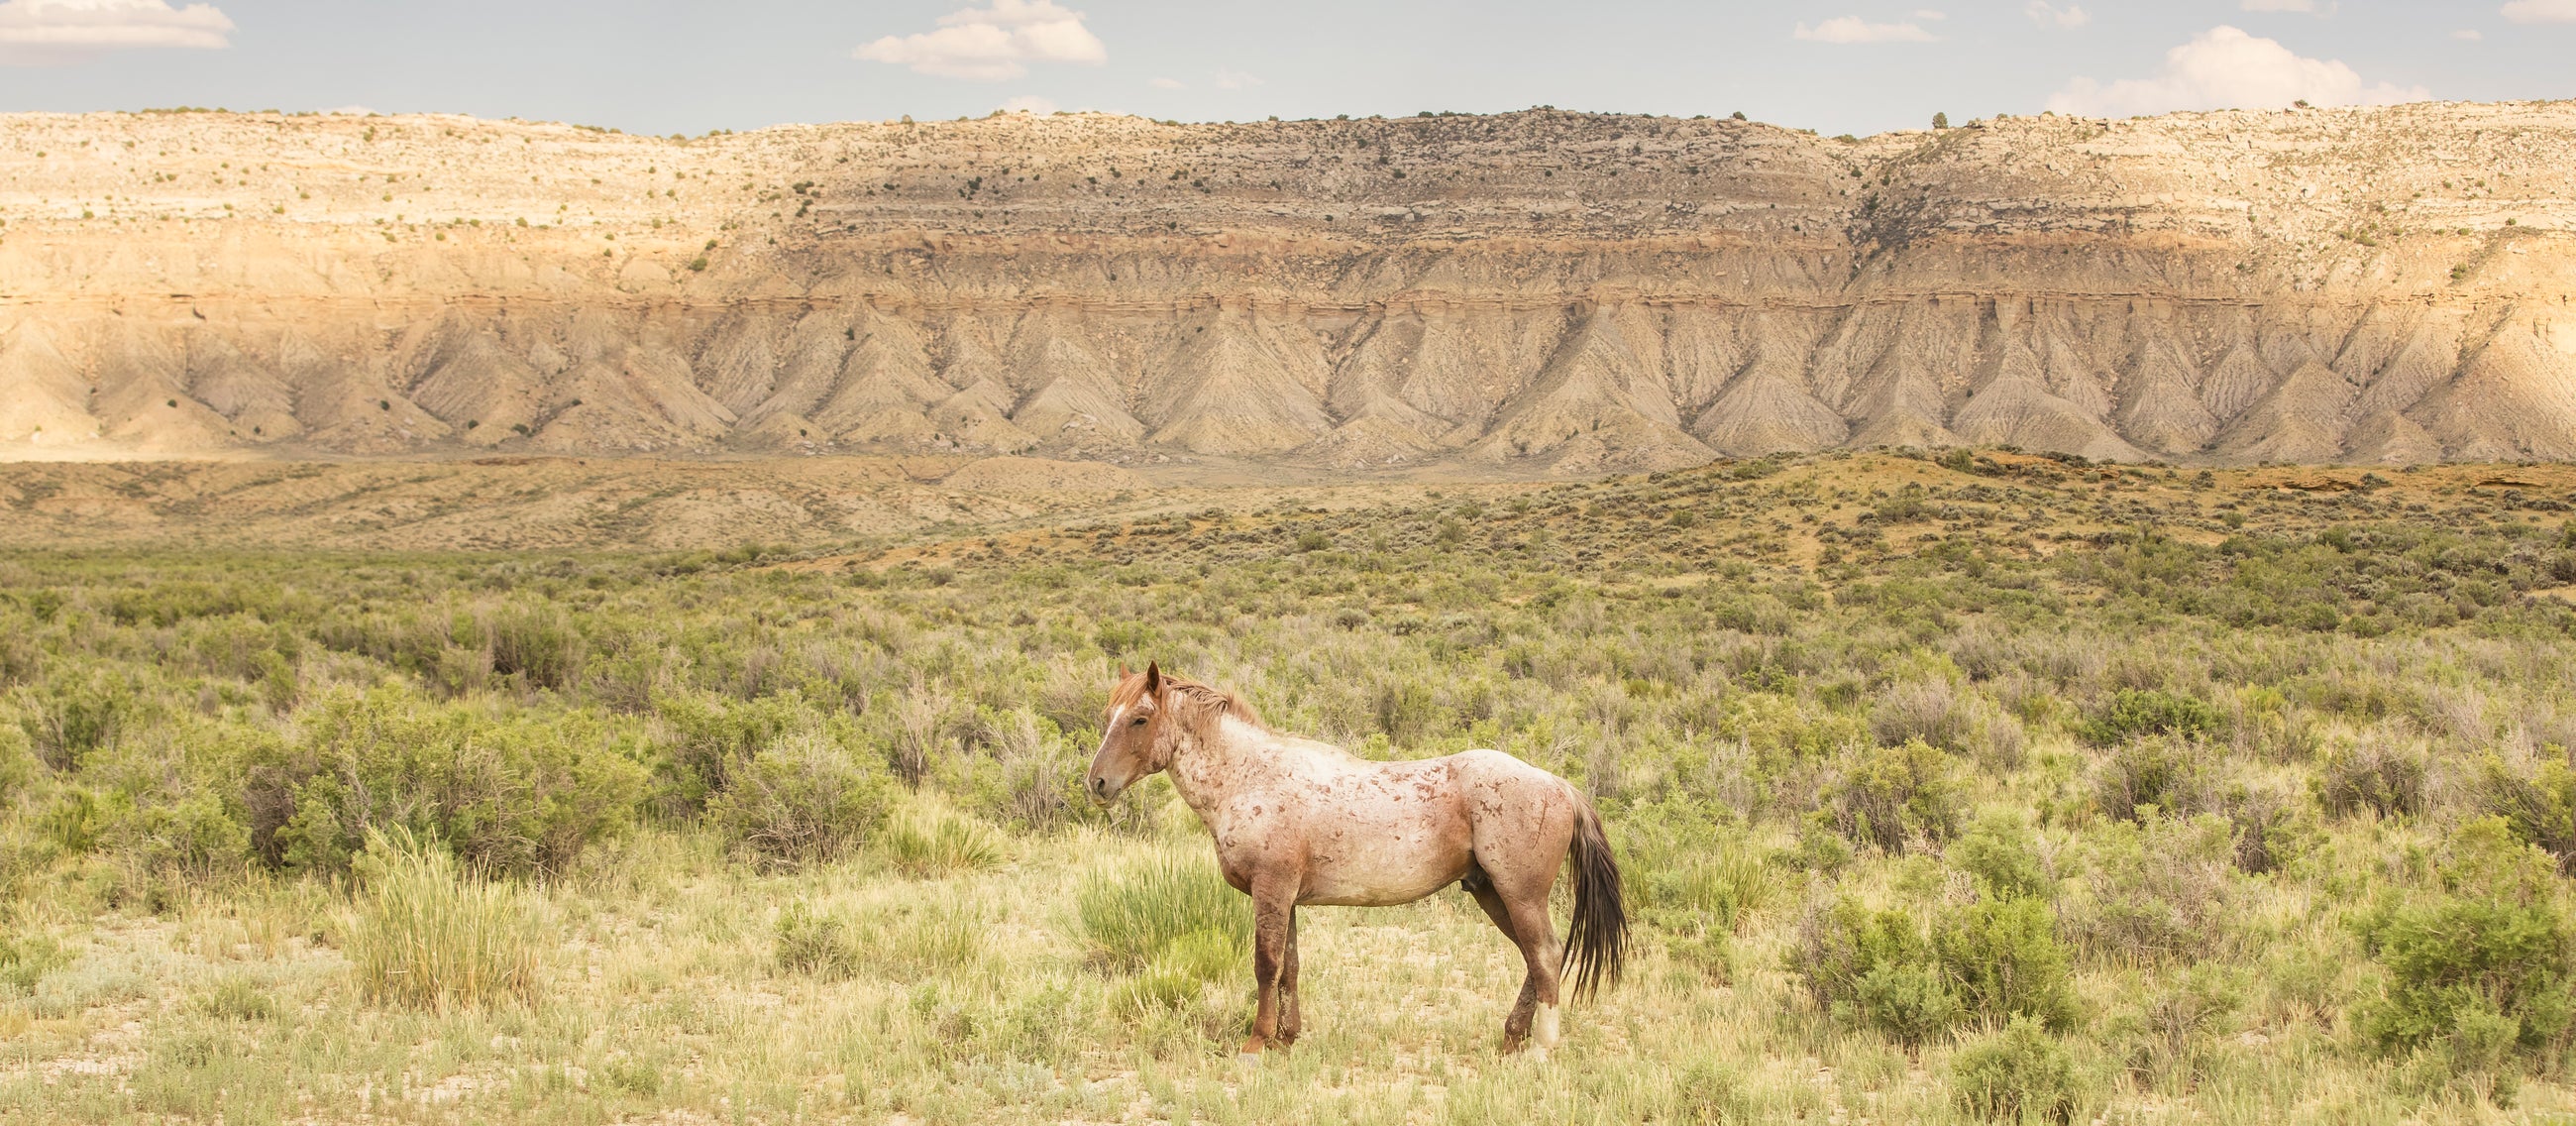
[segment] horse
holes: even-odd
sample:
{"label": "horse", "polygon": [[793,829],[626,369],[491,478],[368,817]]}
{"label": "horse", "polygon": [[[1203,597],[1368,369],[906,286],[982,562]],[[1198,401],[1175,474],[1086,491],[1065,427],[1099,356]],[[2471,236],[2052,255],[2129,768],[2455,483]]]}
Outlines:
{"label": "horse", "polygon": [[[1253,899],[1257,1014],[1238,1058],[1255,1065],[1272,1045],[1286,1051],[1300,1035],[1296,909],[1307,905],[1390,906],[1414,902],[1456,883],[1468,892],[1524,959],[1525,981],[1504,1025],[1503,1051],[1529,1050],[1540,1061],[1560,1042],[1560,989],[1570,973],[1576,998],[1587,1000],[1622,971],[1627,929],[1619,869],[1593,805],[1565,779],[1489,748],[1415,761],[1369,762],[1328,744],[1272,732],[1243,699],[1201,683],[1164,674],[1154,662],[1140,674],[1121,670],[1106,707],[1104,734],[1085,782],[1093,800],[1106,804],[1139,779],[1161,771],[1211,832],[1224,880]],[[1550,913],[1550,895],[1564,861],[1572,860],[1573,911],[1567,944],[1558,943]]]}

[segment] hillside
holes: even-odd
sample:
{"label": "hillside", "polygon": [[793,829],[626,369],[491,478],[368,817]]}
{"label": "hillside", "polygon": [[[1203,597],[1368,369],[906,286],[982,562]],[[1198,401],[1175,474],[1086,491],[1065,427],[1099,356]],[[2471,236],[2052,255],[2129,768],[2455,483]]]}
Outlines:
{"label": "hillside", "polygon": [[1420,469],[1508,477],[1657,469],[1782,450],[1971,444],[2183,463],[2485,461],[2576,457],[2576,106],[2428,104],[2380,109],[2209,113],[2115,122],[2047,116],[1834,140],[1754,123],[1560,113],[1184,126],[1091,114],[787,127],[676,140],[517,120],[184,112],[0,117],[0,458],[437,456],[490,454],[1014,454],[1241,472],[1272,464],[1330,473]]}

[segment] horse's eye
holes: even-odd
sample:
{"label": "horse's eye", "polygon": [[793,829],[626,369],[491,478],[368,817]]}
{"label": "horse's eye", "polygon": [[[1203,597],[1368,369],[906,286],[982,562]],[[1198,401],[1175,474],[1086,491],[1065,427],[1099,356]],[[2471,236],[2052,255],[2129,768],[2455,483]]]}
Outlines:
{"label": "horse's eye", "polygon": [[1147,718],[1139,716],[1132,720],[1131,726],[1139,726],[1144,725],[1148,722]]}

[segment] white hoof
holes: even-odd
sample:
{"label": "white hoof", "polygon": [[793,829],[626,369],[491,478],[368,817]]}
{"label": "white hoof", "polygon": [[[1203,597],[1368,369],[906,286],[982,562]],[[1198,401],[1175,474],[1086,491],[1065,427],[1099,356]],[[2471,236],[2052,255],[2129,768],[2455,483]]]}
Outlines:
{"label": "white hoof", "polygon": [[1559,1006],[1542,1004],[1537,1008],[1533,1031],[1539,1057],[1543,1059],[1546,1051],[1556,1046],[1561,1040]]}
{"label": "white hoof", "polygon": [[1259,1067],[1263,1061],[1260,1053],[1243,1052],[1238,1054],[1238,1063],[1248,1067]]}

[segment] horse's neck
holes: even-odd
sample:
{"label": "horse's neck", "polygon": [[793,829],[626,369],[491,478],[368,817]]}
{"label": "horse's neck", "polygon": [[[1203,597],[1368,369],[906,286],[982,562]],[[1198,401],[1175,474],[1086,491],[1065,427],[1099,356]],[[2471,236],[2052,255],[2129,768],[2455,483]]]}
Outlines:
{"label": "horse's neck", "polygon": [[1276,769],[1280,747],[1256,728],[1230,716],[1222,719],[1206,739],[1189,739],[1176,749],[1168,770],[1176,790],[1190,807],[1204,816],[1237,790]]}

